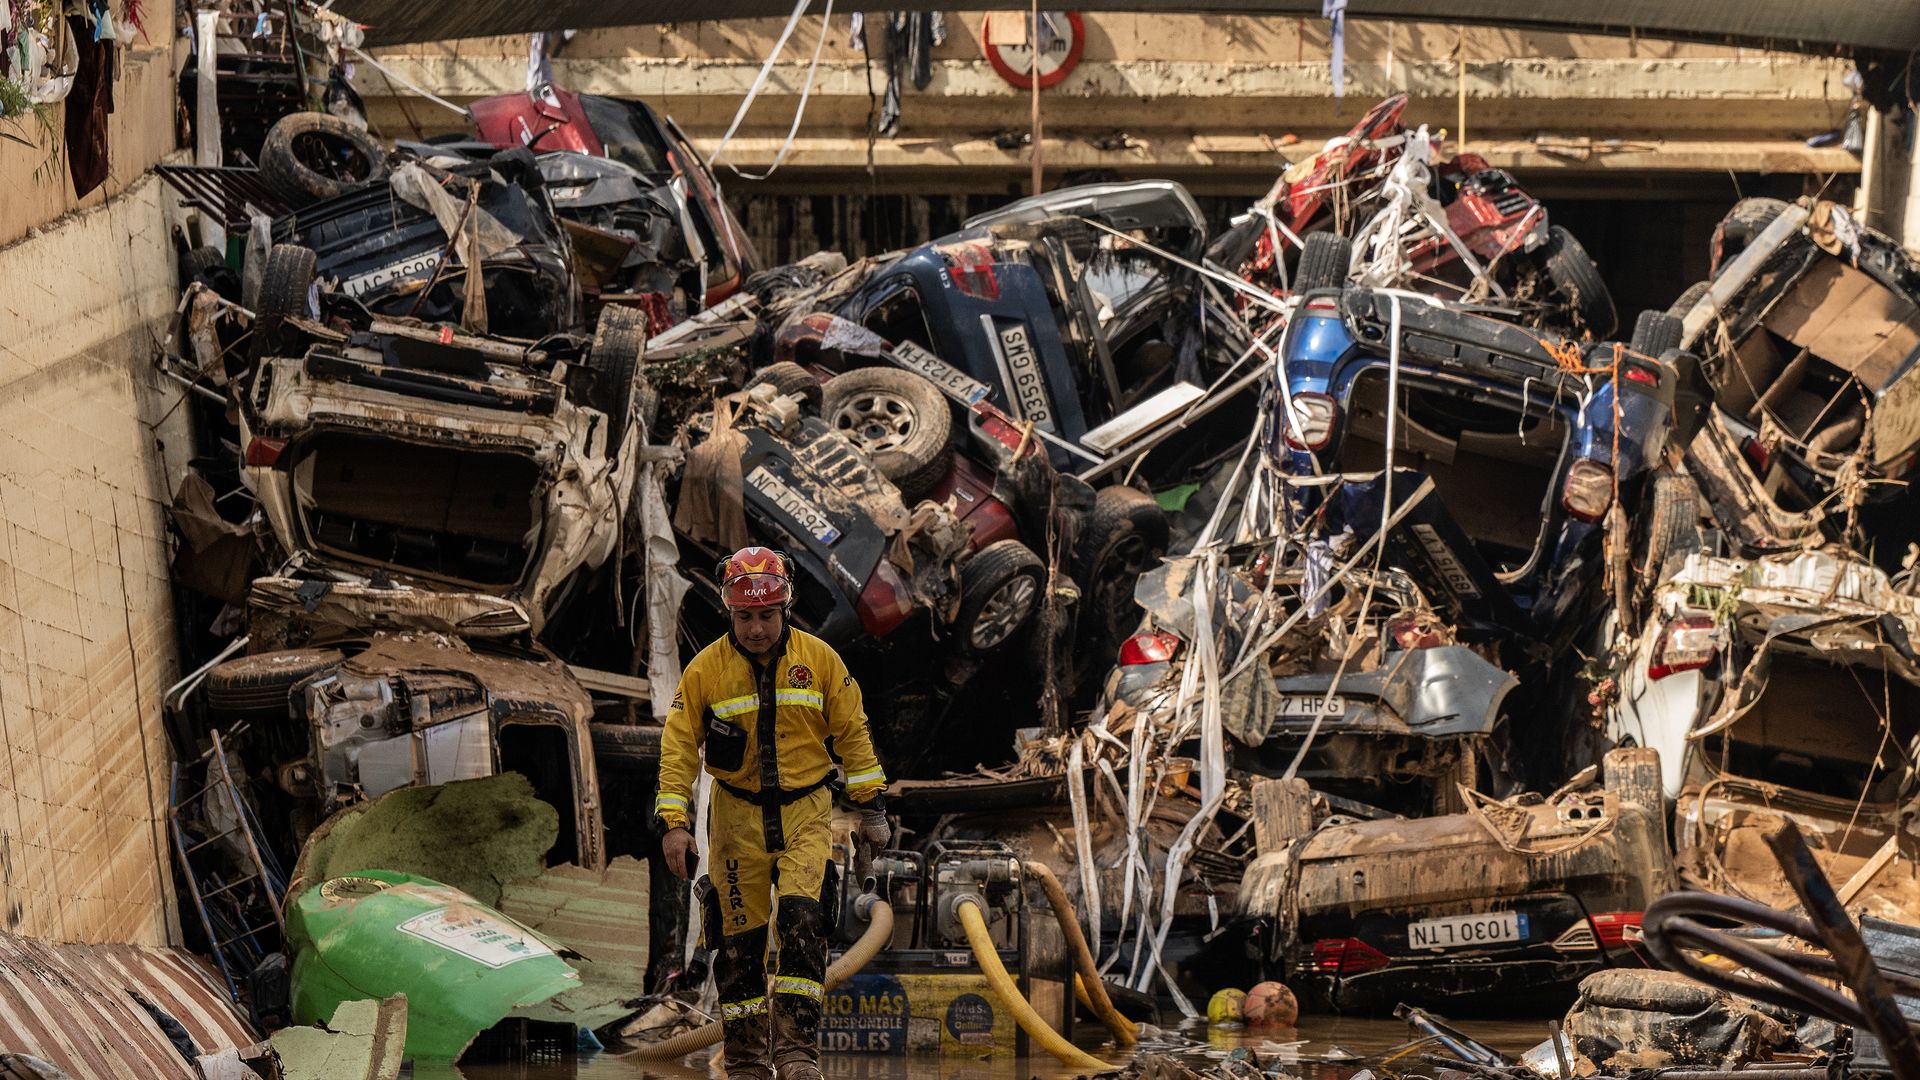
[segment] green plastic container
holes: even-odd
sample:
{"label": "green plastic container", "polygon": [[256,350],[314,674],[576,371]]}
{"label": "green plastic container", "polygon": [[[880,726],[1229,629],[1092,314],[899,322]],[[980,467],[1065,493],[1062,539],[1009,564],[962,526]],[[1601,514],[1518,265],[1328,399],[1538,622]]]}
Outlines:
{"label": "green plastic container", "polygon": [[331,1017],[340,1002],[405,994],[408,1000],[406,1055],[427,1060],[454,1060],[477,1035],[521,1007],[533,1005],[580,985],[579,974],[531,930],[458,890],[423,877],[383,870],[365,870],[333,878],[300,894],[288,914],[287,927],[294,958],[292,981],[294,1022],[308,1025]]}

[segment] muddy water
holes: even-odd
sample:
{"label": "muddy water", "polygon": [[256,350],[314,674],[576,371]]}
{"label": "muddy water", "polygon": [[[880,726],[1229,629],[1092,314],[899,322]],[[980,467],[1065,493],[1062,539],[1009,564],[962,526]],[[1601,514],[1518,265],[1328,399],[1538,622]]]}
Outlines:
{"label": "muddy water", "polygon": [[[1196,1066],[1245,1045],[1266,1060],[1275,1054],[1299,1058],[1286,1069],[1304,1080],[1343,1080],[1369,1061],[1409,1040],[1408,1026],[1397,1020],[1307,1016],[1298,1028],[1255,1032],[1199,1026],[1151,1040],[1145,1049],[1191,1055]],[[966,1061],[928,1056],[904,1057],[836,1054],[823,1058],[825,1080],[1031,1080],[1064,1080],[1077,1074],[1048,1057]],[[710,1080],[700,1056],[680,1065],[642,1064],[601,1055],[554,1063],[474,1066],[415,1070],[415,1080],[607,1080],[611,1078],[657,1077],[666,1080]],[[1515,1056],[1547,1038],[1544,1020],[1518,1021],[1459,1021],[1453,1026],[1499,1050]],[[1086,1046],[1097,1056],[1117,1065],[1128,1056],[1089,1041]],[[1300,1044],[1280,1051],[1279,1044]]]}

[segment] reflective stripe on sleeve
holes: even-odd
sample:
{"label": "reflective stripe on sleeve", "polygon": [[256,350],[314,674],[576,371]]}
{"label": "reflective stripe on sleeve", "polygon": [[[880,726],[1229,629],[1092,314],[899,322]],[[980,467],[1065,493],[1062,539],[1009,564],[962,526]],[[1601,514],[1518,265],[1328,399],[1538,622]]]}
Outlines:
{"label": "reflective stripe on sleeve", "polygon": [[864,772],[848,775],[846,782],[849,787],[870,783],[884,783],[886,779],[882,770],[878,768]]}
{"label": "reflective stripe on sleeve", "polygon": [[711,705],[712,712],[718,717],[727,718],[749,712],[758,708],[759,701],[756,694],[722,700]]}
{"label": "reflective stripe on sleeve", "polygon": [[664,809],[676,809],[684,811],[690,807],[687,798],[678,795],[667,793],[660,793],[656,799],[656,811]]}

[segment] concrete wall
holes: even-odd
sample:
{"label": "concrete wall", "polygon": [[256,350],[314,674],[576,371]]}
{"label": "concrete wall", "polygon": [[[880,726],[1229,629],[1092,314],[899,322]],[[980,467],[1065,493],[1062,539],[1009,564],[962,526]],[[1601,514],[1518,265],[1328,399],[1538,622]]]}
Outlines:
{"label": "concrete wall", "polygon": [[[172,0],[146,0],[144,20],[151,38],[134,37],[130,48],[120,49],[121,77],[114,84],[115,112],[109,117],[109,179],[84,200],[74,198],[65,152],[43,127],[40,117],[28,116],[0,122],[0,131],[35,143],[27,147],[9,138],[0,138],[0,236],[0,246],[21,238],[27,231],[80,207],[96,207],[136,182],[174,148],[176,128],[174,80],[176,69]],[[55,133],[64,131],[65,103],[49,107],[43,118]]]}
{"label": "concrete wall", "polygon": [[174,262],[163,213],[163,185],[149,174],[103,205],[74,213],[0,250],[0,930],[59,941],[165,944],[173,937],[165,814],[170,753],[161,722],[161,696],[178,675],[164,506],[189,444],[178,388],[157,378],[151,362],[176,299]]}

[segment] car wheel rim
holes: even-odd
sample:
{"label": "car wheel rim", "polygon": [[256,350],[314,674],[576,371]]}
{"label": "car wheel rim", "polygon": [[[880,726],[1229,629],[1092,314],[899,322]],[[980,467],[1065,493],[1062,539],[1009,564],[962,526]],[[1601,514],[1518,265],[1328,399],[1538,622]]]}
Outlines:
{"label": "car wheel rim", "polygon": [[907,443],[916,429],[917,419],[912,405],[899,395],[883,391],[870,391],[851,397],[835,410],[830,422],[834,429],[847,437],[868,453],[898,449]]}
{"label": "car wheel rim", "polygon": [[992,594],[984,605],[970,635],[973,646],[982,651],[997,648],[1013,635],[1032,613],[1037,587],[1032,577],[1022,573],[1004,583]]}

